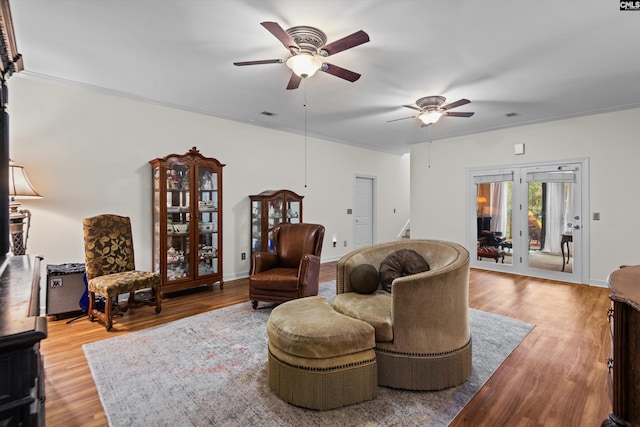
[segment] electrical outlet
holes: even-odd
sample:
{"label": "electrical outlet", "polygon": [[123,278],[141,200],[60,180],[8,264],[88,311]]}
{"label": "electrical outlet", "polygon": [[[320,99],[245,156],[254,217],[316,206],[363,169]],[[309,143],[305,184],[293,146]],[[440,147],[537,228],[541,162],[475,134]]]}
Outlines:
{"label": "electrical outlet", "polygon": [[600,213],[598,212],[593,212],[593,220],[596,221],[600,220]]}
{"label": "electrical outlet", "polygon": [[241,254],[241,260],[246,260],[246,253],[244,252],[242,253]]}
{"label": "electrical outlet", "polygon": [[344,243],[344,247],[347,247],[347,242],[345,239]]}

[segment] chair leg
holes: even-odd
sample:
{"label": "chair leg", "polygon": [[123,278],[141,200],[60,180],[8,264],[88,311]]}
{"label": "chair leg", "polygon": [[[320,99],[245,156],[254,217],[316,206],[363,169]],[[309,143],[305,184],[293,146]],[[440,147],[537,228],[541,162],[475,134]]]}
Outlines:
{"label": "chair leg", "polygon": [[251,300],[252,307],[255,311],[256,308],[257,310],[258,302],[257,300],[253,300],[252,302]]}
{"label": "chair leg", "polygon": [[162,300],[163,296],[162,291],[162,287],[161,285],[154,288],[155,297],[155,301],[156,305],[155,306],[155,310],[156,314],[160,313],[161,312],[162,304]]}
{"label": "chair leg", "polygon": [[112,315],[112,297],[108,296],[105,303],[105,326],[107,331],[110,331],[112,327],[113,322]]}
{"label": "chair leg", "polygon": [[95,321],[95,316],[93,312],[96,306],[95,297],[95,292],[88,292],[89,300],[88,313],[88,317],[91,322]]}

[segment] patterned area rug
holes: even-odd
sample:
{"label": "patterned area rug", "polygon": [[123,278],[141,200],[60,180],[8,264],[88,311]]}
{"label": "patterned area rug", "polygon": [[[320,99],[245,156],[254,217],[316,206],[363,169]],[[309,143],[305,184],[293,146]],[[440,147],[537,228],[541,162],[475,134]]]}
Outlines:
{"label": "patterned area rug", "polygon": [[[473,339],[473,368],[469,380],[460,386],[437,392],[411,392],[379,387],[376,400],[328,411],[309,410],[289,405],[272,394],[267,382],[267,347],[266,324],[271,308],[265,308],[254,311],[247,302],[172,322],[145,330],[92,343],[83,346],[102,404],[111,426],[333,426],[447,426],[450,422],[534,326],[517,320],[471,309],[471,331]],[[320,294],[331,300],[335,294],[335,281],[320,284]]]}

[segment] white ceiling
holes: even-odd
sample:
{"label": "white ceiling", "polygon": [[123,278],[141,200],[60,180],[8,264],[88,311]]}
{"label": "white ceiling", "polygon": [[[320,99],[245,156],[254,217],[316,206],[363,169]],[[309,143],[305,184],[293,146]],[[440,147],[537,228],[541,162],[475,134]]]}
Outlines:
{"label": "white ceiling", "polygon": [[[305,98],[308,135],[400,155],[409,151],[410,144],[525,124],[640,106],[640,12],[620,11],[617,0],[457,0],[321,0],[13,0],[11,5],[18,50],[24,56],[25,74],[99,88],[121,95],[215,116],[301,134],[305,131]],[[288,50],[259,23],[274,20],[285,29],[302,24],[323,29],[330,43],[361,29],[369,34],[370,42],[328,57],[326,61],[363,75],[354,84],[321,72],[304,81],[298,90],[286,91],[290,72],[284,63],[237,67],[232,62],[288,57]],[[431,95],[444,95],[449,103],[465,97],[473,102],[454,111],[475,111],[472,118],[443,117],[436,125],[421,128],[417,119],[387,121],[412,116],[416,112],[401,106]],[[259,114],[265,110],[277,114],[271,117]]]}

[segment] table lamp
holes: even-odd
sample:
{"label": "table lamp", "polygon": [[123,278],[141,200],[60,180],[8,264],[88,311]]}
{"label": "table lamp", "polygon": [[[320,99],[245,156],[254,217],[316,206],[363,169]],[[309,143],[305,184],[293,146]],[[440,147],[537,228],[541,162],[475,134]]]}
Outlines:
{"label": "table lamp", "polygon": [[[15,165],[11,159],[9,162],[9,195],[10,199],[9,210],[9,224],[10,242],[11,250],[14,255],[23,255],[26,253],[27,243],[31,221],[31,214],[28,209],[20,208],[20,203],[15,199],[38,199],[42,197],[33,187],[28,178],[24,167]],[[25,218],[27,227],[24,230]]]}

